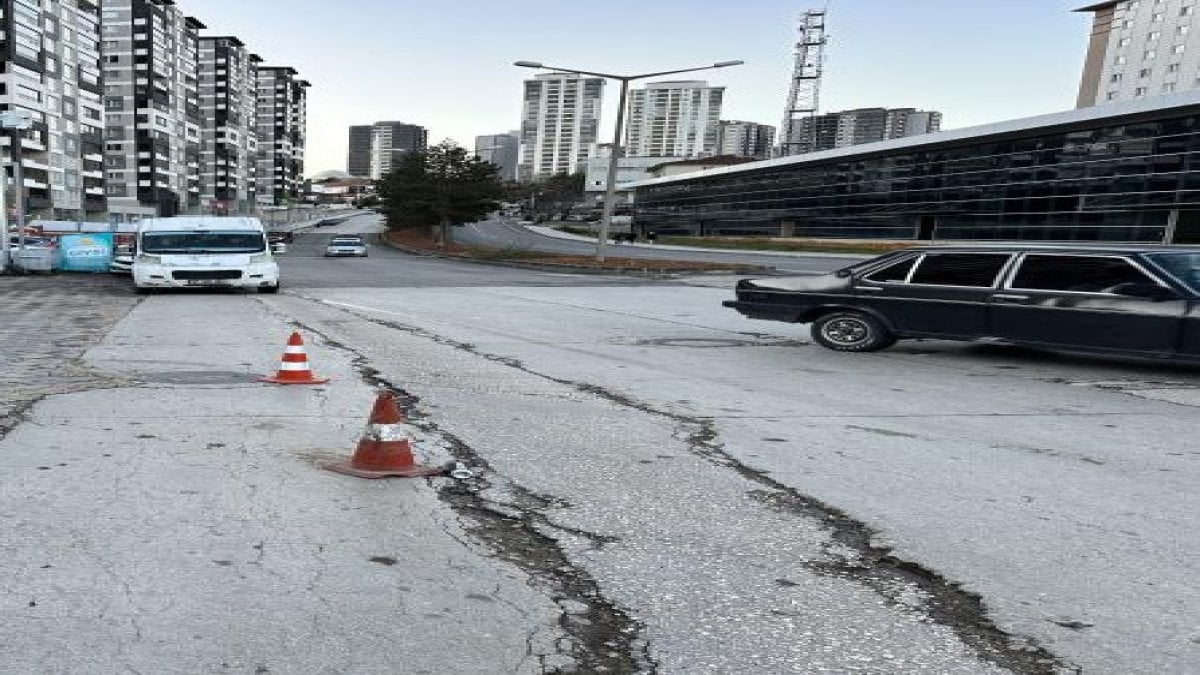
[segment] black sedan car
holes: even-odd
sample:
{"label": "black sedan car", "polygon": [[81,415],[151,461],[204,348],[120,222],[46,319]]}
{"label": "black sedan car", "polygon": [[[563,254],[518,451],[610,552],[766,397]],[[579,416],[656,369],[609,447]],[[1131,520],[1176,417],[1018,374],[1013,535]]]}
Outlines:
{"label": "black sedan car", "polygon": [[823,276],[746,279],[737,283],[737,300],[723,303],[750,318],[813,324],[813,337],[819,344],[838,351],[863,352],[886,348],[901,339],[983,340],[1060,349],[1129,354],[1154,357],[1200,359],[1200,248],[1133,246],[1087,246],[1014,245],[917,248],[888,254]]}

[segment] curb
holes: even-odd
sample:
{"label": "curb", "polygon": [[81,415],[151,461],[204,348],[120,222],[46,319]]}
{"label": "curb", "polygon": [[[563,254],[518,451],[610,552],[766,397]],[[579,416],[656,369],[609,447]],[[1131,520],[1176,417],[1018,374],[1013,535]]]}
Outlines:
{"label": "curb", "polygon": [[450,255],[414,248],[393,242],[381,234],[378,241],[392,248],[412,255],[479,264],[545,271],[563,272],[567,273],[618,276],[636,276],[649,278],[670,279],[683,276],[710,275],[767,274],[774,272],[771,268],[748,266],[742,269],[720,270],[671,270],[653,269],[649,267],[633,268],[616,268],[602,269],[558,263],[538,263],[497,260],[486,260],[461,256]]}

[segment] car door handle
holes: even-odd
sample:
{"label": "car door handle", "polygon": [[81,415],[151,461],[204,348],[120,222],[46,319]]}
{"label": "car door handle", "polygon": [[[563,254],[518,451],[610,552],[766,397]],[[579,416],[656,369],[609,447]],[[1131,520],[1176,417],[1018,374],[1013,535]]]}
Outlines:
{"label": "car door handle", "polygon": [[861,291],[866,291],[877,292],[886,290],[882,287],[866,286],[859,286],[855,289]]}
{"label": "car door handle", "polygon": [[1026,301],[1030,299],[1031,296],[1015,294],[994,294],[991,299],[998,301],[1006,301],[1015,302]]}

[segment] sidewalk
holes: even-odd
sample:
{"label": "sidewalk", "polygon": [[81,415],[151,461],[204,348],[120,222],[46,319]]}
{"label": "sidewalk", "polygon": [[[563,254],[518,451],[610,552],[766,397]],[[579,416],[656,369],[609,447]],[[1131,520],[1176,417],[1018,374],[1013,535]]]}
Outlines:
{"label": "sidewalk", "polygon": [[[635,242],[618,244],[610,240],[610,244],[616,248],[629,247],[643,248],[656,250],[722,253],[745,255],[777,256],[791,258],[819,257],[861,260],[872,257],[872,254],[770,251],[735,249],[727,249],[654,244]],[[569,233],[543,226],[527,225],[526,229],[534,233],[553,238],[591,243],[596,244],[596,238]]]}

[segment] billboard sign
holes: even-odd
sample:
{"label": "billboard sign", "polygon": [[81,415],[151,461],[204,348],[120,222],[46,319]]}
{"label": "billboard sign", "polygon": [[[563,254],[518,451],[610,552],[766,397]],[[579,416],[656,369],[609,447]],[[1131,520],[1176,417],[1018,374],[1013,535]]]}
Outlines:
{"label": "billboard sign", "polygon": [[60,255],[60,268],[64,271],[95,272],[107,272],[113,257],[113,235],[108,233],[98,233],[94,234],[74,234],[61,236],[59,245]]}

